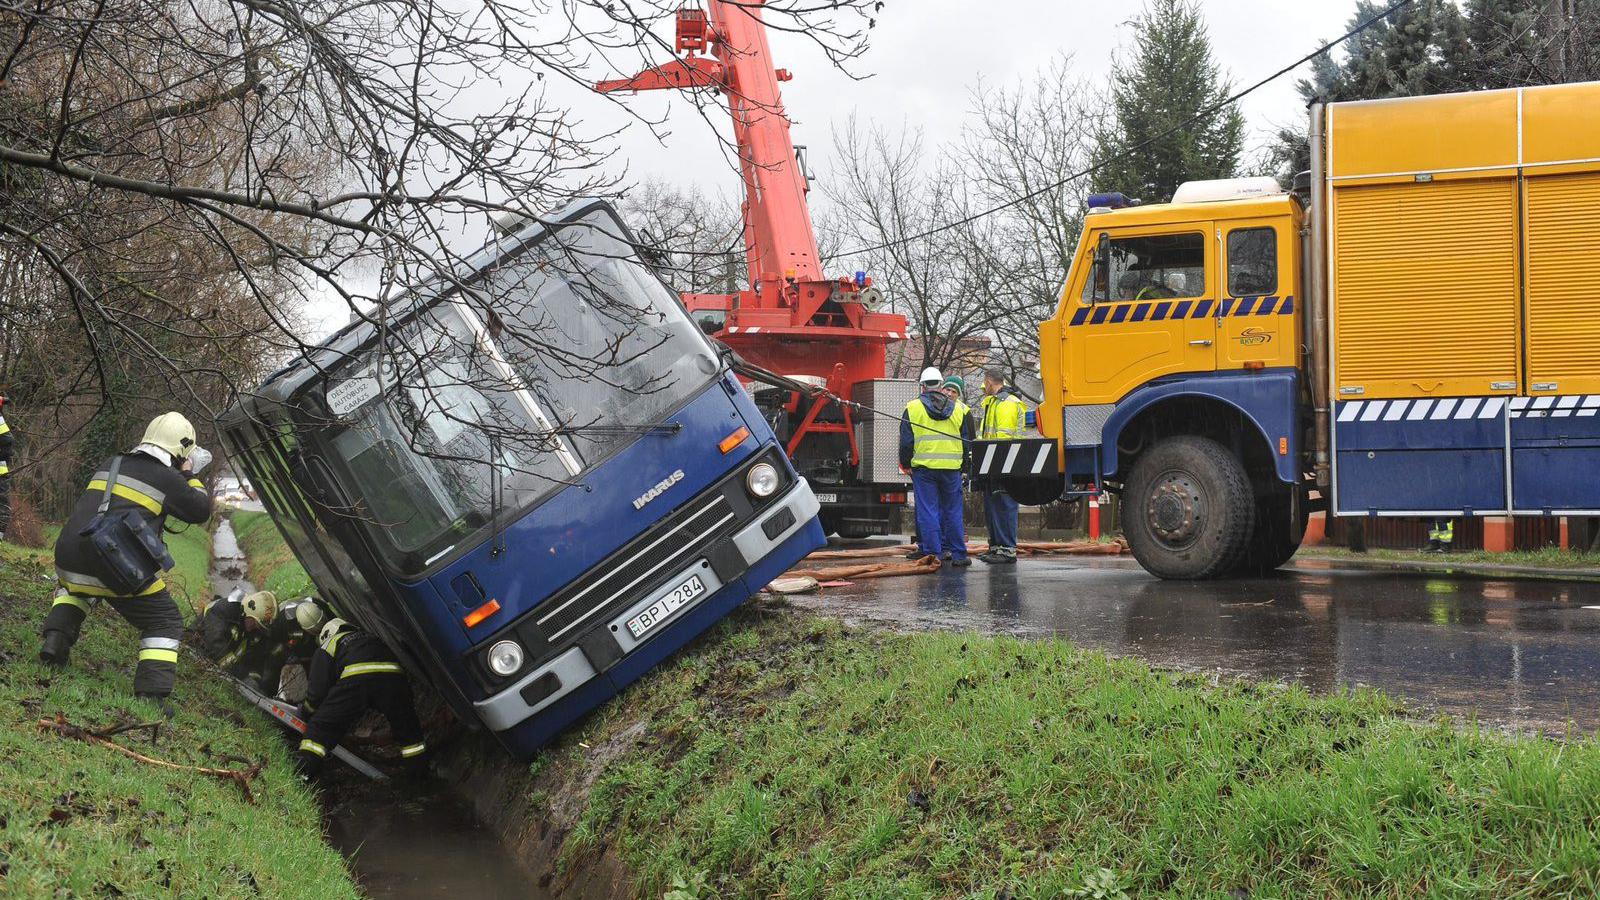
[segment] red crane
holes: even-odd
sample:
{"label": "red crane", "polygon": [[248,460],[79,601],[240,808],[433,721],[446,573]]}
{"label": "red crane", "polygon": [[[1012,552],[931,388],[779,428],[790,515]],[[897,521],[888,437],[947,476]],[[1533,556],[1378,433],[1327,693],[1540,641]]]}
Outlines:
{"label": "red crane", "polygon": [[[669,89],[720,89],[731,114],[745,197],[742,207],[749,288],[730,294],[683,294],[690,312],[715,313],[723,325],[715,336],[757,365],[784,375],[808,375],[824,379],[830,395],[851,399],[856,384],[885,377],[887,343],[907,336],[906,318],[870,309],[881,295],[865,274],[825,278],[807,200],[809,184],[792,140],[778,85],[793,75],[773,65],[762,14],[763,0],[710,0],[705,9],[686,5],[677,12],[675,48],[684,57],[626,78],[598,83],[601,93]],[[785,436],[789,453],[807,476],[807,460],[848,450],[848,465],[835,468],[853,473],[862,461],[850,409],[823,395],[817,398],[792,397],[786,409],[791,420]],[[873,504],[903,503],[903,494],[869,492]],[[843,441],[818,439],[820,435],[843,435]]]}

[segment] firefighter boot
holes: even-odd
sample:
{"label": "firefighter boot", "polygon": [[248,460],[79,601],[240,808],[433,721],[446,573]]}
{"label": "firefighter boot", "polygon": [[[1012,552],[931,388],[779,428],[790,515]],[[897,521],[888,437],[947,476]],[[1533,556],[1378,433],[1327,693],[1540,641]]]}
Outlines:
{"label": "firefighter boot", "polygon": [[71,643],[66,635],[60,631],[50,630],[44,632],[39,654],[40,661],[58,671],[65,669],[68,663],[71,647]]}

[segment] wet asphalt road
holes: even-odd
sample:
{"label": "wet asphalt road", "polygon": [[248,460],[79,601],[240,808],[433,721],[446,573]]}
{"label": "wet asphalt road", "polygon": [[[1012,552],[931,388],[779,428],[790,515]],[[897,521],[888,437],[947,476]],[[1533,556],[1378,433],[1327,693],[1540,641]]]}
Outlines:
{"label": "wet asphalt road", "polygon": [[971,569],[871,581],[788,598],[797,605],[857,621],[917,629],[971,630],[1032,638],[1055,636],[1120,655],[1136,656],[1158,666],[1299,683],[1322,693],[1344,686],[1373,686],[1409,701],[1414,708],[1471,717],[1493,727],[1561,733],[1569,728],[1592,734],[1600,727],[1600,610],[1581,607],[1600,604],[1600,581],[1545,581],[1359,569],[1307,560],[1272,577],[1214,582],[1163,582],[1147,574],[1129,558],[1057,558],[1021,561],[1016,567],[990,568],[976,561]]}

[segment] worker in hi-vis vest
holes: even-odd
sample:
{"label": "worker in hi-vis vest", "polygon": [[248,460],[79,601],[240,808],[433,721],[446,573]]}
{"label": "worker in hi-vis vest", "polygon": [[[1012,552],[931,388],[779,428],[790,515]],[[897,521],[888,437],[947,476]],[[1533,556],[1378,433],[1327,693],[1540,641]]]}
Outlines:
{"label": "worker in hi-vis vest", "polygon": [[[1013,388],[1007,386],[1002,371],[990,369],[985,373],[980,436],[982,440],[1016,440],[1022,437],[1026,419],[1026,407]],[[985,486],[985,513],[989,539],[989,550],[980,557],[986,564],[995,565],[1015,564],[1016,560],[1016,537],[1018,517],[1018,503],[997,483]]]}
{"label": "worker in hi-vis vest", "polygon": [[942,375],[936,367],[924,369],[920,378],[921,395],[907,405],[901,427],[899,463],[912,476],[918,534],[917,547],[907,555],[912,559],[948,560],[954,566],[970,566],[965,539],[962,503],[962,484],[966,446],[973,432],[969,406],[941,392]]}
{"label": "worker in hi-vis vest", "polygon": [[0,541],[3,541],[11,519],[11,483],[10,466],[14,444],[14,438],[4,416],[6,397],[0,393]]}

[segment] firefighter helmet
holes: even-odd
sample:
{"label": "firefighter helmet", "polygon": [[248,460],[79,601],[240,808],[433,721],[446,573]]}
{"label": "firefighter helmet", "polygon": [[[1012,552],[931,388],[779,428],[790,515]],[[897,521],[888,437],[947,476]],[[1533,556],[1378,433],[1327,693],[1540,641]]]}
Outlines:
{"label": "firefighter helmet", "polygon": [[295,614],[296,621],[301,629],[306,632],[312,632],[318,629],[324,619],[324,613],[320,606],[311,598],[307,597],[296,603]]}
{"label": "firefighter helmet", "polygon": [[269,591],[258,591],[244,597],[241,602],[244,616],[251,619],[264,626],[270,624],[276,615],[278,605],[276,595]]}
{"label": "firefighter helmet", "polygon": [[195,445],[196,439],[195,429],[188,419],[178,412],[168,412],[154,418],[147,428],[142,439],[142,443],[149,444],[164,450],[180,459],[186,457]]}
{"label": "firefighter helmet", "polygon": [[318,639],[319,645],[325,645],[338,633],[348,627],[348,623],[344,620],[336,617],[330,620],[322,626]]}

